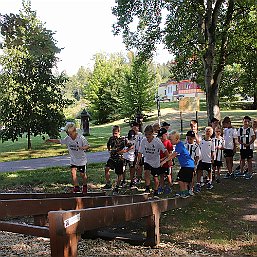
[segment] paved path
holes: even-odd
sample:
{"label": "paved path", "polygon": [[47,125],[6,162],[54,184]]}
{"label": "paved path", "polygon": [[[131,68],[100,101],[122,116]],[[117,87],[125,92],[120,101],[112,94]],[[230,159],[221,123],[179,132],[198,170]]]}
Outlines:
{"label": "paved path", "polygon": [[[45,158],[41,158],[24,160],[15,161],[7,162],[1,162],[0,165],[0,172],[8,172],[22,170],[34,170],[49,167],[55,167],[66,166],[70,164],[70,160],[69,155],[64,155],[66,156],[61,156]],[[104,151],[102,152],[98,152],[90,153],[92,152],[87,153],[88,164],[89,163],[97,163],[106,162],[109,156],[109,155],[108,151]]]}

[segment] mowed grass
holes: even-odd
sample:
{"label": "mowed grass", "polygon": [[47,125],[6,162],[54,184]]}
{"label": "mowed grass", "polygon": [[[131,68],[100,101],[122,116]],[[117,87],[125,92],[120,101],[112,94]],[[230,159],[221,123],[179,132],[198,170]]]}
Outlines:
{"label": "mowed grass", "polygon": [[[229,180],[223,179],[220,184],[215,184],[214,190],[208,191],[204,189],[200,194],[194,196],[191,203],[187,206],[181,209],[177,209],[161,214],[160,225],[161,240],[164,244],[170,242],[176,246],[185,249],[187,253],[199,251],[199,256],[257,256],[257,212],[256,191],[257,175],[250,182],[243,179]],[[72,187],[70,171],[68,167],[42,169],[34,171],[23,171],[3,173],[0,174],[0,192],[70,192]],[[105,182],[104,175],[104,163],[97,164],[89,164],[87,168],[88,182],[91,191],[99,191]],[[171,197],[178,189],[176,182],[173,188],[173,193],[168,196]],[[116,178],[113,172],[111,172],[111,178],[114,184]],[[144,188],[144,182],[139,187],[139,192],[142,192]],[[142,224],[138,223],[138,230],[142,231]],[[131,193],[129,189],[125,189],[123,193]],[[178,167],[177,165],[174,170],[174,177]]]}

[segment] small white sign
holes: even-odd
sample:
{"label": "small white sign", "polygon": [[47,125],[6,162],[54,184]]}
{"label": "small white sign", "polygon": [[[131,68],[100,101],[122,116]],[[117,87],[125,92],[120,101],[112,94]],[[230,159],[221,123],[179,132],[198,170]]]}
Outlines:
{"label": "small white sign", "polygon": [[68,219],[64,220],[64,227],[66,228],[78,222],[79,220],[80,222],[80,213]]}

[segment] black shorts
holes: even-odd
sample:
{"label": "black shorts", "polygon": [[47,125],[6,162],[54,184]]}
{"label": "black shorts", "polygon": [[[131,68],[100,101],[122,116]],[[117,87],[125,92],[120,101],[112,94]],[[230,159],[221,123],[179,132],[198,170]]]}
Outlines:
{"label": "black shorts", "polygon": [[81,166],[77,166],[72,164],[71,163],[70,168],[76,168],[78,172],[79,171],[81,173],[85,173],[86,168],[85,170],[86,166],[85,165]]}
{"label": "black shorts", "polygon": [[125,167],[129,166],[127,167],[131,168],[135,167],[135,161],[130,161],[126,159],[124,159],[124,163]]}
{"label": "black shorts", "polygon": [[199,161],[197,168],[197,171],[201,170],[202,172],[204,170],[210,172],[211,170],[211,163],[207,163],[205,162]]}
{"label": "black shorts", "polygon": [[251,149],[240,149],[240,158],[243,159],[249,159],[253,158],[253,150]]}
{"label": "black shorts", "polygon": [[229,157],[233,157],[234,155],[234,150],[230,149],[225,149],[223,150],[224,156],[225,158]]}
{"label": "black shorts", "polygon": [[172,167],[160,167],[161,171],[161,174],[170,175],[172,174]]}
{"label": "black shorts", "polygon": [[151,175],[155,177],[157,177],[162,174],[161,167],[155,168],[148,164],[149,163],[144,163],[144,170],[149,170],[151,171]]}
{"label": "black shorts", "polygon": [[222,161],[214,160],[213,165],[213,167],[222,167]]}
{"label": "black shorts", "polygon": [[192,180],[194,172],[194,168],[185,167],[181,167],[181,168],[178,173],[177,178],[178,181],[185,182],[189,183],[193,181]]}
{"label": "black shorts", "polygon": [[106,164],[106,167],[108,167],[112,170],[114,170],[117,175],[120,175],[124,173],[124,160],[122,159],[115,159],[109,158]]}

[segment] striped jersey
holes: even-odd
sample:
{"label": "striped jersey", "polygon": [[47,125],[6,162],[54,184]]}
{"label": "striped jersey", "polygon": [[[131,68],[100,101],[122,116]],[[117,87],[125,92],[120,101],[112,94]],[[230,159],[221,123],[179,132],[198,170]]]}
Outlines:
{"label": "striped jersey", "polygon": [[214,153],[214,160],[218,161],[222,161],[223,155],[223,149],[216,149],[218,148],[216,147],[221,147],[223,148],[224,146],[224,139],[222,137],[218,138],[216,138],[216,137],[212,139],[213,143]]}

